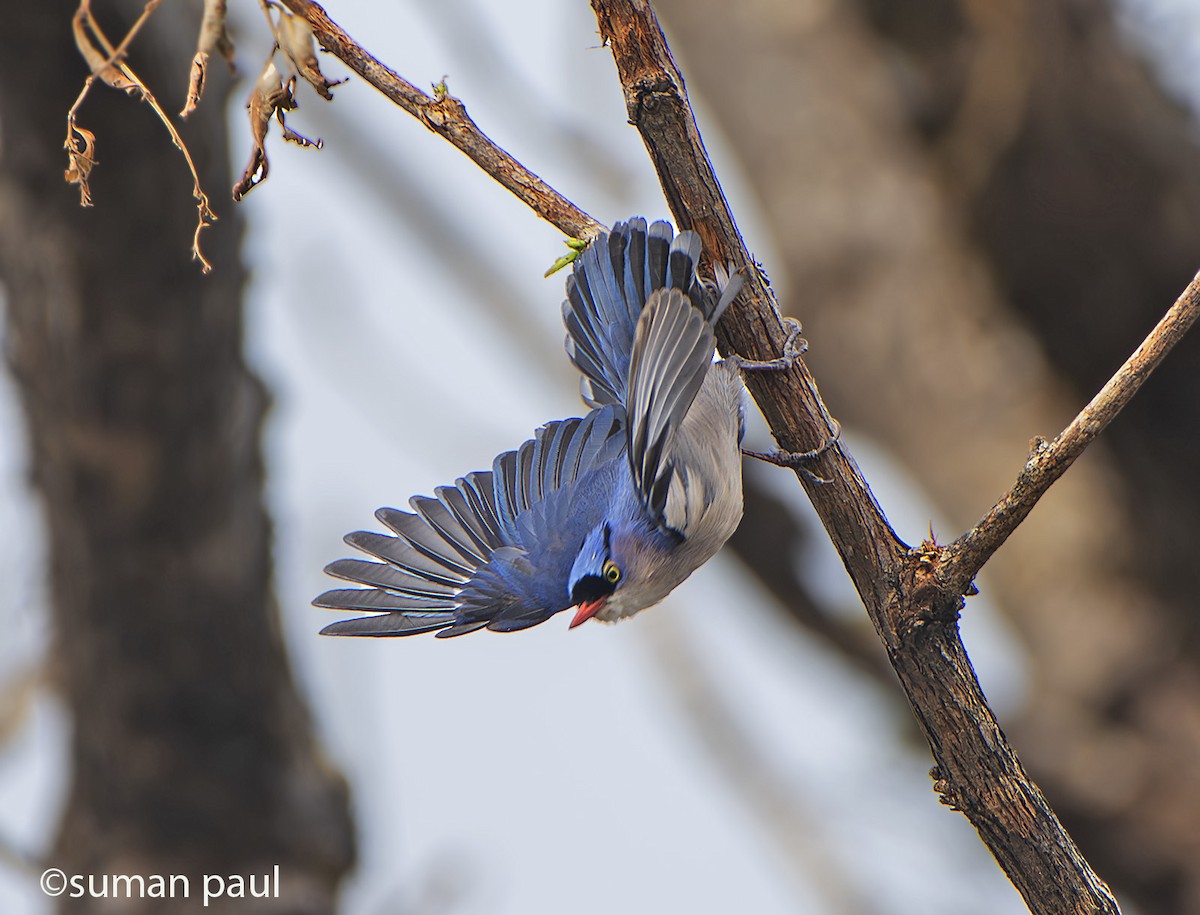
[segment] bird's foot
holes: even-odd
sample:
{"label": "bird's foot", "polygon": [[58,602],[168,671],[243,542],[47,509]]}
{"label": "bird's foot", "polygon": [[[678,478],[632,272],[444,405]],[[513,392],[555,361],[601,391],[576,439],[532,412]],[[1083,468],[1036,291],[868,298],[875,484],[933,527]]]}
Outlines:
{"label": "bird's foot", "polygon": [[725,359],[742,372],[782,371],[791,369],[795,363],[808,349],[807,341],[801,336],[802,330],[800,322],[794,318],[784,317],[784,323],[789,331],[783,347],[783,354],[779,357],[767,360],[751,360],[734,354]]}
{"label": "bird's foot", "polygon": [[812,473],[806,465],[820,457],[830,449],[840,438],[841,426],[835,418],[827,417],[832,425],[832,432],[819,447],[803,452],[792,452],[777,448],[768,452],[760,452],[742,448],[743,455],[768,463],[797,470],[814,482],[825,483],[831,482]]}

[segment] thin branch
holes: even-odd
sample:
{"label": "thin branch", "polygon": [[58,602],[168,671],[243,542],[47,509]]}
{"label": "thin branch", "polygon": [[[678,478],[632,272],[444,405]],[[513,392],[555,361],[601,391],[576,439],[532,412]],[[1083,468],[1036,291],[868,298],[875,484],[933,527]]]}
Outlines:
{"label": "thin branch", "polygon": [[1197,274],[1149,335],[1092,400],[1052,442],[1038,439],[1029,458],[1013,485],[979,523],[947,548],[939,565],[938,574],[947,589],[961,594],[985,563],[1027,516],[1044,493],[1072,464],[1129,402],[1140,387],[1200,315],[1200,274]]}
{"label": "thin branch", "polygon": [[[83,17],[90,28],[105,44],[107,56],[97,67],[95,58],[89,55],[87,48],[81,46],[80,50],[88,59],[89,64],[93,66],[93,72],[99,75],[124,59],[129,47],[151,15],[163,0],[147,0],[141,13],[115,48],[108,44],[103,38],[90,10],[90,0],[81,0],[80,6],[76,13],[76,23]],[[116,88],[127,88],[118,85]]]}
{"label": "thin branch", "polygon": [[434,97],[423,92],[376,59],[332,21],[321,6],[310,0],[280,0],[291,12],[306,19],[320,44],[388,98],[470,157],[483,170],[520,199],[538,215],[573,238],[590,239],[604,230],[603,226],[552,188],[484,135],[468,115],[462,102],[439,89]]}

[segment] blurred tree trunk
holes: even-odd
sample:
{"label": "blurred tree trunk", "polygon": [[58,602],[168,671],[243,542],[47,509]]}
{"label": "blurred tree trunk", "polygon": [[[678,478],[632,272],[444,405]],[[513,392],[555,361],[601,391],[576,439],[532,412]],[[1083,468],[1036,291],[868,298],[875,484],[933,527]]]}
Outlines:
{"label": "blurred tree trunk", "polygon": [[[1193,123],[1116,36],[1109,8],[1098,0],[934,0],[832,4],[811,0],[748,0],[734,9],[716,0],[657,0],[685,73],[736,147],[783,257],[768,267],[813,346],[808,358],[833,414],[888,445],[956,524],[943,540],[972,525],[1017,474],[1032,436],[1055,434],[1112,373],[1200,267],[1200,164]],[[1200,461],[1200,340],[1192,335],[1090,453],[1070,471],[990,565],[981,585],[1006,611],[1027,646],[1033,683],[1021,717],[1004,722],[1023,758],[1088,857],[1119,894],[1154,913],[1200,912],[1200,563],[1200,489],[1194,484]],[[781,534],[755,535],[756,513],[748,511],[739,536],[749,545]],[[768,553],[750,547],[741,553],[754,566]],[[779,569],[763,569],[780,591]]]}
{"label": "blurred tree trunk", "polygon": [[[218,902],[203,911],[330,913],[336,887],[354,857],[345,784],[323,760],[289,670],[270,589],[270,528],[263,504],[260,428],[267,398],[242,359],[241,219],[229,200],[225,109],[231,82],[214,60],[207,97],[183,131],[221,221],[202,238],[216,271],[206,278],[188,255],[195,217],[185,164],[146,104],[96,85],[79,119],[98,136],[93,210],[80,209],[77,192],[63,183],[65,116],[86,75],[70,34],[75,1],[0,3],[11,41],[0,61],[0,269],[7,315],[7,359],[19,383],[32,442],[32,472],[48,517],[56,672],[74,721],[71,745],[73,782],[50,863],[74,874],[192,874],[191,904],[66,900],[69,912],[199,911],[199,874],[263,874],[280,865],[280,899]],[[181,108],[199,18],[196,4],[159,11],[134,46],[131,61],[170,112]],[[144,4],[130,0],[98,9],[115,42]]]}

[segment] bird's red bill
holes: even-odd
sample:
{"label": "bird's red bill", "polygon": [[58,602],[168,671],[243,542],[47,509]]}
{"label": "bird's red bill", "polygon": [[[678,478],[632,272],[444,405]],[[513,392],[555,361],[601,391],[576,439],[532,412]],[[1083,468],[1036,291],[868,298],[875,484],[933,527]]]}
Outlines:
{"label": "bird's red bill", "polygon": [[570,624],[568,628],[574,628],[591,618],[601,609],[605,602],[605,598],[601,598],[597,600],[589,602],[581,602],[578,606],[577,612]]}

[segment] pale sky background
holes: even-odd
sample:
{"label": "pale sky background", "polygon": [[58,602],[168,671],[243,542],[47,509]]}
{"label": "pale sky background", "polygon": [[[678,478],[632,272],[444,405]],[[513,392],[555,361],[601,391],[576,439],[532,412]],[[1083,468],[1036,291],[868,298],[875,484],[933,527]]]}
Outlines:
{"label": "pale sky background", "polygon": [[[295,666],[329,752],[351,781],[361,838],[359,871],[345,889],[347,915],[513,915],[631,913],[1017,913],[1025,909],[964,818],[940,807],[930,787],[928,750],[901,744],[889,701],[777,615],[732,558],[718,556],[657,609],[621,626],[590,625],[568,634],[564,618],[512,636],[484,633],[458,640],[330,640],[315,635],[334,616],[308,604],[327,585],[321,567],[349,552],[340,539],[347,530],[377,527],[371,513],[489,464],[547,420],[581,413],[576,376],[562,351],[562,275],[544,281],[541,273],[564,250],[559,236],[459,155],[364,84],[338,86],[333,107],[306,91],[291,124],[328,142],[322,152],[286,147],[272,131],[270,179],[243,204],[249,220],[248,352],[276,399],[266,432],[270,505],[276,528],[276,585]],[[639,138],[627,125],[610,53],[600,48],[589,6],[542,0],[429,4],[328,0],[329,13],[353,36],[419,86],[449,75],[451,90],[494,139],[602,221],[667,212]],[[0,627],[0,726],[13,685],[35,664],[47,642],[40,522],[26,480],[22,424],[9,377],[0,373]],[[50,839],[62,796],[67,723],[54,698],[40,691],[0,754],[0,913],[42,915],[50,909],[29,876],[4,861],[8,851],[39,857]],[[1172,85],[1200,108],[1200,5],[1190,0],[1131,1],[1126,26],[1155,56],[1175,59]],[[964,617],[965,642],[1000,717],[1021,700],[1021,659],[981,597]],[[938,512],[883,454],[849,430],[849,444],[902,538],[918,542]],[[750,245],[769,267],[772,252],[717,132],[705,134]],[[691,708],[732,709],[750,766],[717,762]],[[812,555],[799,556],[832,606],[861,614],[837,558],[818,535]],[[256,68],[265,36],[243,30],[238,45],[246,73]],[[801,491],[783,471],[764,472],[807,518]],[[477,48],[450,36],[471,14],[485,43]],[[240,170],[250,147],[237,105],[234,165]],[[769,817],[739,782],[775,791]],[[414,215],[424,204],[440,211],[449,234]],[[323,56],[327,76],[345,76],[340,63]],[[352,150],[361,140],[379,166]]]}

